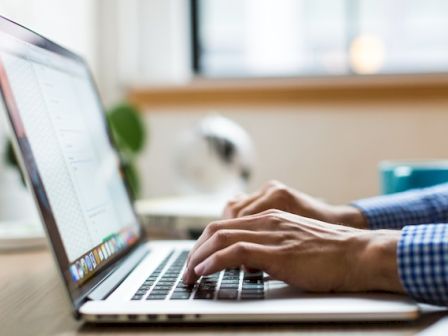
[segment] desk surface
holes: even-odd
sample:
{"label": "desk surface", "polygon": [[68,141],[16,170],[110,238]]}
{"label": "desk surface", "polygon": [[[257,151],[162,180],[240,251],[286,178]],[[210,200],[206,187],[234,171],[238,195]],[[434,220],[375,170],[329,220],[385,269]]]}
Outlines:
{"label": "desk surface", "polygon": [[76,321],[72,318],[66,296],[58,277],[54,263],[47,250],[0,254],[0,335],[64,335],[132,335],[136,334],[155,335],[233,335],[237,334],[244,335],[250,334],[259,335],[295,335],[299,334],[326,335],[401,335],[413,335],[431,325],[445,315],[441,313],[434,313],[426,315],[414,322],[386,323],[291,324],[263,325],[229,325],[161,326],[95,326]]}

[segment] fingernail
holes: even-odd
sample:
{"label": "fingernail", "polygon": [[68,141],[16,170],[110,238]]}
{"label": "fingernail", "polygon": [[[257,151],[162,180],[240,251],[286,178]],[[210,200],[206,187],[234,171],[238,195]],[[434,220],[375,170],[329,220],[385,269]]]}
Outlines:
{"label": "fingernail", "polygon": [[194,268],[194,270],[197,276],[198,275],[203,275],[204,269],[205,271],[205,267],[204,263],[202,263],[198,265]]}

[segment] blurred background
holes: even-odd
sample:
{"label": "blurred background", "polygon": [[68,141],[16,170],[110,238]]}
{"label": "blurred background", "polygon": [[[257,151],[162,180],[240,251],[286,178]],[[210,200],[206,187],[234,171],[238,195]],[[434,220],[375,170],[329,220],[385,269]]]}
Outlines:
{"label": "blurred background", "polygon": [[442,159],[448,156],[448,138],[446,130],[448,123],[448,2],[441,0],[413,1],[405,0],[88,0],[1,0],[0,14],[31,28],[84,56],[90,65],[107,108],[126,100],[137,107],[148,134],[146,146],[139,155],[137,164],[141,174],[141,197],[158,197],[179,194],[175,164],[180,134],[193,128],[207,115],[218,114],[236,122],[249,134],[256,154],[248,189],[253,190],[269,179],[277,179],[291,186],[333,202],[344,202],[377,194],[379,190],[377,167],[379,161],[386,159]]}

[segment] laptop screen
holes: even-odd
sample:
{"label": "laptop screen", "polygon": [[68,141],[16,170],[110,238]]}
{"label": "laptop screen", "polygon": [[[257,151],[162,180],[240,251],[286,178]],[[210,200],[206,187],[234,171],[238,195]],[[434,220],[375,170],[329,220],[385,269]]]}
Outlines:
{"label": "laptop screen", "polygon": [[119,159],[111,143],[102,108],[94,85],[85,63],[77,56],[29,31],[21,38],[19,29],[16,35],[4,30],[12,24],[0,17],[0,75],[0,86],[4,102],[15,133],[21,153],[53,246],[70,288],[78,288],[127,250],[140,237],[140,228],[132,207],[120,170]]}

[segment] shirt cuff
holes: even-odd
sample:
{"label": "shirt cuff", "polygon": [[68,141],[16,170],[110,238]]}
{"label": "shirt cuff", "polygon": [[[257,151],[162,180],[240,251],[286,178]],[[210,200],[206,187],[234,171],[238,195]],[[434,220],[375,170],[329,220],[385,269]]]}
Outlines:
{"label": "shirt cuff", "polygon": [[402,231],[400,239],[397,246],[397,262],[400,279],[404,288],[409,295],[417,301],[422,302],[439,305],[448,305],[448,224],[426,224],[422,225],[405,226]]}
{"label": "shirt cuff", "polygon": [[448,189],[446,184],[440,187],[417,190],[413,190],[395,194],[379,196],[353,202],[352,205],[359,209],[365,217],[368,223],[369,229],[400,229],[406,225],[412,225],[428,223],[444,223],[448,218],[447,214],[448,202]]}

